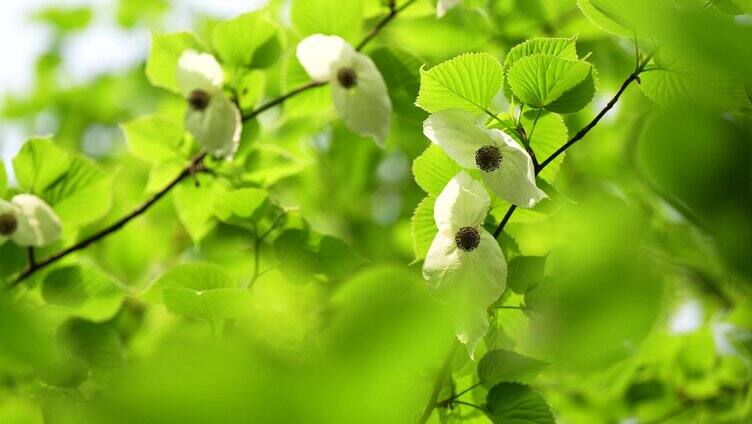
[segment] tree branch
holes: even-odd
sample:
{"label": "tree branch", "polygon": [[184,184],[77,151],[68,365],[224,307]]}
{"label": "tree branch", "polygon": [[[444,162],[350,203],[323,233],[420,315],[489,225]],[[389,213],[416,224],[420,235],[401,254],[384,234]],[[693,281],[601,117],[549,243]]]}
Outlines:
{"label": "tree branch", "polygon": [[[255,109],[243,115],[243,121],[247,121],[256,117],[265,111],[283,103],[287,100],[296,96],[313,88],[327,85],[329,82],[321,82],[311,81],[286,93],[273,100],[263,104]],[[408,7],[413,4],[417,0],[409,0],[397,8],[394,3],[390,3],[390,12],[380,20],[356,46],[356,50],[360,51],[378,35],[388,23],[394,19],[398,14]]]}
{"label": "tree branch", "polygon": [[[81,241],[41,261],[36,261],[30,251],[29,256],[29,263],[28,268],[11,281],[9,287],[13,288],[38,271],[54,263],[75,252],[83,249],[117,231],[131,221],[145,212],[184,179],[198,172],[207,171],[202,162],[207,153],[201,153],[192,159],[189,165],[165,187],[130,213],[108,227]],[[242,117],[245,122],[299,94],[313,88],[325,85],[325,82],[312,81],[260,106]],[[357,46],[358,51],[365,47],[368,43],[380,33],[382,29],[402,11],[413,4],[416,0],[409,0],[398,8],[392,1],[389,13],[378,22]]]}
{"label": "tree branch", "polygon": [[[537,166],[535,174],[537,175],[554,160],[569,148],[587,135],[615,105],[629,86],[634,82],[639,80],[639,76],[654,56],[655,52],[646,57],[639,65],[632,74],[628,76],[614,96],[600,112],[584,127],[573,137],[553,153]],[[495,239],[500,235],[516,209],[516,205],[511,205],[494,232]]]}
{"label": "tree branch", "polygon": [[450,373],[452,363],[455,354],[460,345],[459,341],[454,340],[449,352],[443,363],[436,381],[433,388],[431,396],[421,417],[418,422],[420,424],[425,424],[432,414],[438,403],[438,398],[445,379]]}
{"label": "tree branch", "polygon": [[10,284],[11,288],[16,286],[29,277],[38,271],[54,263],[75,252],[83,249],[117,231],[123,227],[132,220],[143,214],[153,205],[175,187],[179,183],[186,178],[204,169],[203,161],[208,153],[202,152],[195,156],[185,168],[166,186],[131,212],[106,228],[51,256],[38,262],[30,260],[28,268],[15,278]]}

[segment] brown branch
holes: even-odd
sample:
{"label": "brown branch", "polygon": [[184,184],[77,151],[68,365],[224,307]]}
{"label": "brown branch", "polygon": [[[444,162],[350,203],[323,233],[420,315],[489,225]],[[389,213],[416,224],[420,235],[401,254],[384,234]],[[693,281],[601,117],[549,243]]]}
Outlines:
{"label": "brown branch", "polygon": [[[89,237],[41,261],[37,262],[33,257],[33,252],[29,252],[29,264],[26,270],[17,276],[10,284],[11,289],[38,271],[54,263],[75,252],[83,249],[117,231],[129,222],[142,214],[174,188],[179,183],[184,179],[197,173],[206,171],[203,165],[203,160],[207,153],[201,153],[192,159],[189,165],[165,187],[133,211],[108,227]],[[316,87],[325,85],[327,83],[312,81],[260,106],[242,117],[244,121],[254,118],[263,112],[274,107],[299,94]],[[390,3],[390,12],[374,26],[356,48],[358,51],[365,47],[369,42],[379,34],[381,30],[403,10],[412,4],[417,0],[409,0],[400,7],[396,7],[394,3]]]}
{"label": "brown branch", "polygon": [[[584,138],[618,102],[625,91],[635,81],[639,82],[639,75],[645,68],[652,59],[655,53],[647,56],[639,65],[632,74],[628,76],[614,96],[600,112],[584,127],[573,137],[538,165],[535,172],[536,176],[548,165],[573,145]],[[494,237],[497,238],[501,233],[516,209],[516,205],[511,205],[494,232]]]}
{"label": "brown branch", "polygon": [[29,277],[38,271],[54,263],[75,252],[83,249],[117,231],[123,227],[132,220],[143,214],[152,206],[163,197],[184,179],[204,169],[203,161],[207,154],[203,152],[195,156],[185,168],[166,186],[138,207],[128,214],[109,226],[69,247],[56,253],[41,261],[32,261],[30,255],[30,262],[28,268],[16,277],[10,284],[11,288],[16,286]]}
{"label": "brown branch", "polygon": [[[287,100],[296,96],[313,88],[319,87],[328,84],[328,82],[321,82],[311,81],[286,93],[273,100],[263,104],[255,109],[243,115],[243,121],[247,121],[276,106],[282,104]],[[408,7],[413,4],[417,0],[409,0],[398,8],[392,1],[389,5],[390,9],[389,13],[380,20],[356,46],[356,50],[360,51],[378,35],[388,23],[394,19],[398,14]]]}

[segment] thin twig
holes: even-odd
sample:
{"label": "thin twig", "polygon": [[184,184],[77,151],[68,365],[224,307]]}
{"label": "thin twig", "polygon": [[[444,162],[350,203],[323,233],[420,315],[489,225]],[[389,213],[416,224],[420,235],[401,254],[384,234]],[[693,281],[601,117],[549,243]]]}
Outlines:
{"label": "thin twig", "polygon": [[[129,222],[142,214],[174,188],[179,183],[184,179],[197,173],[207,171],[202,162],[207,153],[200,153],[191,160],[190,164],[185,167],[181,173],[157,193],[130,213],[113,224],[91,236],[37,263],[30,260],[29,266],[10,283],[9,287],[13,288],[38,271],[54,263],[75,252],[83,249],[95,242],[117,231]],[[327,84],[325,83],[312,81],[260,106],[242,117],[245,122],[299,94],[313,88]],[[410,0],[399,7],[390,6],[390,11],[368,34],[358,45],[357,50],[361,50],[398,14],[417,0]]]}
{"label": "thin twig", "polygon": [[[645,57],[632,74],[628,76],[612,99],[607,104],[598,114],[595,118],[594,118],[573,137],[543,161],[536,170],[536,176],[548,165],[573,145],[586,136],[616,104],[629,86],[634,82],[639,80],[639,76],[654,56],[656,51]],[[511,205],[494,232],[494,237],[497,238],[501,233],[516,209],[516,205]]]}
{"label": "thin twig", "polygon": [[439,394],[446,378],[450,372],[452,363],[456,352],[460,345],[459,341],[455,340],[454,341],[443,363],[437,378],[434,384],[431,396],[425,408],[421,417],[418,422],[420,424],[425,424],[428,420],[436,407]]}
{"label": "thin twig", "polygon": [[203,169],[203,161],[207,154],[203,152],[195,156],[185,168],[166,186],[131,212],[109,226],[69,247],[52,255],[44,260],[30,264],[28,268],[19,275],[10,284],[10,288],[14,287],[38,271],[54,263],[75,252],[83,249],[117,231],[131,221],[145,212],[153,205],[170,191],[184,179]]}
{"label": "thin twig", "polygon": [[448,406],[452,404],[453,403],[458,403],[456,402],[455,402],[458,398],[474,389],[482,384],[481,382],[478,382],[465,389],[449,398],[444,400],[437,403],[437,406]]}
{"label": "thin twig", "polygon": [[34,247],[29,246],[27,252],[28,262],[28,266],[31,268],[37,266],[36,263]]}

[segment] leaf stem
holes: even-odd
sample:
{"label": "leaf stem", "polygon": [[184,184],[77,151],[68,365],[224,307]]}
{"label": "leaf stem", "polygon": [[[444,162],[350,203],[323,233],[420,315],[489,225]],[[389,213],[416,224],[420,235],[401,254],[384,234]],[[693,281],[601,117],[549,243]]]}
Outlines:
{"label": "leaf stem", "polygon": [[459,341],[455,339],[443,363],[433,387],[431,395],[421,417],[418,422],[420,424],[425,424],[432,414],[438,403],[437,402],[440,392],[446,378],[450,372],[452,363],[456,352],[460,345]]}

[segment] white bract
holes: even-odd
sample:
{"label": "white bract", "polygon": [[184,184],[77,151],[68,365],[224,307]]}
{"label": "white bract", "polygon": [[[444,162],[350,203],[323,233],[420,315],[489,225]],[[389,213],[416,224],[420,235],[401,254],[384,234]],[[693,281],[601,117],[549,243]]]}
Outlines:
{"label": "white bract", "polygon": [[0,200],[0,245],[5,243],[9,239],[21,246],[28,247],[43,247],[55,242],[60,238],[61,226],[59,218],[49,205],[36,196],[28,194],[20,194],[13,197],[10,202]]}
{"label": "white bract", "polygon": [[432,114],[423,124],[424,134],[435,144],[439,146],[462,167],[480,169],[484,181],[493,192],[501,198],[520,207],[529,208],[534,206],[547,195],[537,187],[534,166],[530,155],[507,134],[498,129],[488,129],[469,112],[456,109],[449,109]]}
{"label": "white bract", "polygon": [[224,74],[221,66],[212,55],[191,50],[187,50],[179,57],[177,72],[177,83],[180,90],[189,103],[185,116],[186,129],[192,134],[197,143],[209,152],[217,156],[232,157],[237,150],[242,129],[242,119],[239,110],[222,92]]}
{"label": "white bract", "polygon": [[437,17],[442,18],[449,9],[453,8],[459,4],[461,0],[438,0],[437,5]]}
{"label": "white bract", "polygon": [[487,332],[489,326],[487,310],[501,295],[505,287],[507,271],[507,265],[499,244],[482,226],[490,207],[490,197],[482,184],[462,171],[451,180],[439,195],[435,203],[434,216],[438,232],[431,245],[424,262],[423,273],[432,296],[448,304],[452,312],[455,330],[458,340],[466,345],[469,355],[473,357],[477,344]]}
{"label": "white bract", "polygon": [[391,120],[392,106],[384,79],[370,57],[357,51],[341,37],[315,34],[302,40],[297,47],[297,58],[310,77],[317,82],[331,82],[332,97],[336,111],[349,129],[360,135],[372,137],[379,145],[383,145],[388,133]]}

